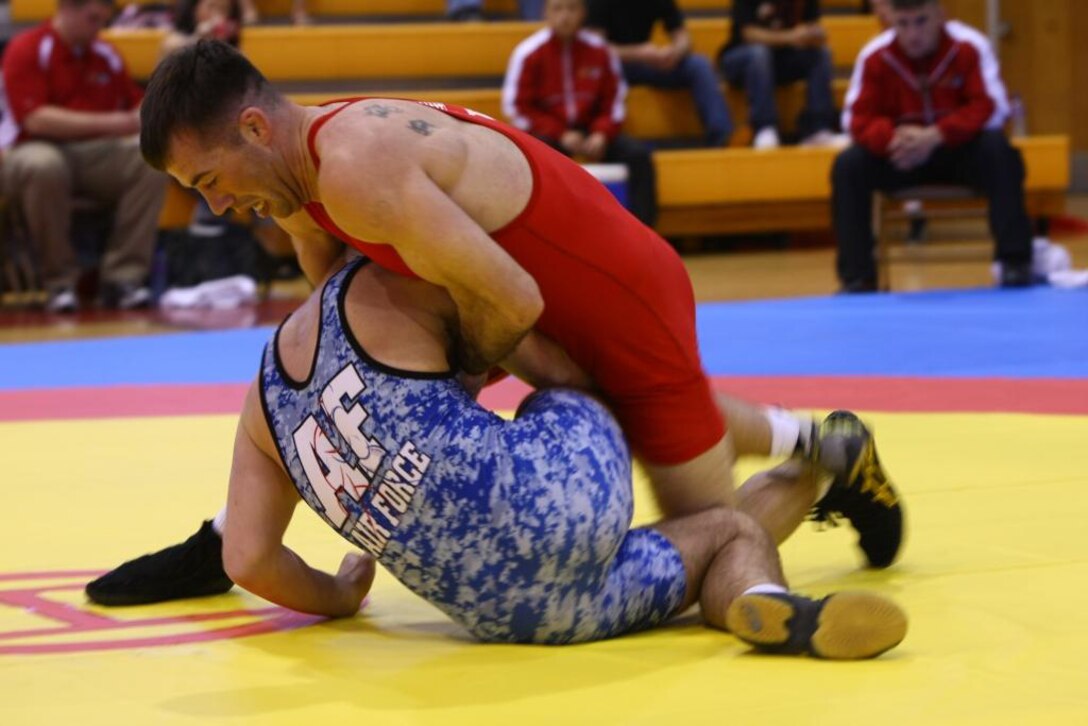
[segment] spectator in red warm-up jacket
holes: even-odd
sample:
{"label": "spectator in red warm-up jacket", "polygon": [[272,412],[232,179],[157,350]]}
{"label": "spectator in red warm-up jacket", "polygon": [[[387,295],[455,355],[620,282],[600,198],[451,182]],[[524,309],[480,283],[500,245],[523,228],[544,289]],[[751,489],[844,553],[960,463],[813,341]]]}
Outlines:
{"label": "spectator in red warm-up jacket", "polygon": [[80,306],[76,288],[82,271],[72,240],[72,204],[77,195],[112,211],[113,221],[99,265],[99,303],[106,308],[130,309],[149,306],[152,297],[147,284],[157,237],[157,221],[166,190],[166,177],[143,162],[139,147],[141,89],[133,82],[118,50],[99,36],[114,11],[112,0],[58,0],[54,17],[13,37],[3,54],[0,89],[0,141],[0,150],[5,150],[0,186],[19,212],[36,253],[40,280],[47,293],[46,311],[70,314]]}
{"label": "spectator in red warm-up jacket", "polygon": [[889,191],[930,183],[966,184],[988,196],[990,228],[996,243],[995,258],[1002,263],[1002,286],[1017,287],[1031,284],[1032,227],[1023,203],[1024,164],[1018,151],[1011,146],[1000,129],[987,128],[999,100],[994,95],[994,85],[986,81],[977,48],[949,33],[940,0],[892,0],[893,34],[862,61],[860,90],[849,106],[849,128],[854,144],[837,157],[832,174],[834,226],[838,241],[838,272],[844,293],[875,290],[874,236],[871,227],[872,195],[875,190]]}
{"label": "spectator in red warm-up jacket", "polygon": [[582,28],[586,12],[583,0],[547,0],[545,7],[546,28],[535,33],[518,45],[510,59],[503,87],[503,111],[515,126],[534,135],[563,153],[590,162],[624,163],[628,169],[628,207],[639,220],[652,228],[657,216],[655,173],[649,149],[639,142],[621,133],[625,112],[626,87],[617,57],[602,38]]}

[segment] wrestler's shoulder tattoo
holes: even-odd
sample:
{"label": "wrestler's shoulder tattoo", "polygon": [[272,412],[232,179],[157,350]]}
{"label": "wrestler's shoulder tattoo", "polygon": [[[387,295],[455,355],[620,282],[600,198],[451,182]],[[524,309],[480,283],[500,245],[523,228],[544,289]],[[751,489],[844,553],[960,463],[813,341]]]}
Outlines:
{"label": "wrestler's shoulder tattoo", "polygon": [[369,104],[364,107],[364,113],[371,116],[376,116],[382,118],[386,118],[392,114],[404,113],[403,109],[380,103],[373,104]]}
{"label": "wrestler's shoulder tattoo", "polygon": [[413,119],[409,122],[408,126],[411,130],[422,135],[427,136],[432,134],[436,127],[435,125],[420,119]]}

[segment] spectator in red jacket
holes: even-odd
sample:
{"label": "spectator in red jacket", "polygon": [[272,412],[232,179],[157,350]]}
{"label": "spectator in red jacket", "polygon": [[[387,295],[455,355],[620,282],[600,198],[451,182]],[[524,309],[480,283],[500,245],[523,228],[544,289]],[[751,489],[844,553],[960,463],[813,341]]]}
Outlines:
{"label": "spectator in red jacket", "polygon": [[143,162],[138,145],[140,89],[132,81],[116,48],[97,37],[114,11],[110,0],[60,0],[54,18],[15,37],[5,51],[2,67],[7,110],[0,125],[0,148],[13,147],[6,153],[2,171],[5,192],[19,207],[38,257],[40,278],[48,293],[47,309],[57,312],[74,311],[78,305],[75,288],[80,269],[70,239],[72,198],[78,194],[113,208],[113,226],[101,262],[101,301],[106,307],[131,308],[145,306],[151,301],[146,284],[157,235],[157,220],[165,192],[166,177]]}
{"label": "spectator in red jacket", "polygon": [[617,56],[599,36],[582,28],[586,14],[584,0],[547,0],[545,7],[546,26],[519,44],[510,59],[503,87],[503,111],[515,126],[536,136],[565,154],[592,162],[600,161],[625,164],[628,169],[629,208],[644,224],[653,227],[657,214],[655,173],[649,148],[621,133],[625,112],[626,87]]}
{"label": "spectator in red jacket", "polygon": [[874,236],[871,227],[872,193],[932,183],[964,184],[977,188],[989,198],[990,228],[996,242],[996,259],[1002,263],[1002,286],[1017,287],[1031,284],[1032,227],[1023,202],[1024,165],[1019,152],[1010,145],[1001,130],[988,125],[1002,99],[995,97],[997,85],[987,82],[977,47],[948,31],[944,9],[938,0],[892,0],[893,34],[863,60],[857,97],[850,100],[849,128],[854,144],[837,157],[832,174],[834,224],[839,246],[838,273],[845,293],[875,290]]}

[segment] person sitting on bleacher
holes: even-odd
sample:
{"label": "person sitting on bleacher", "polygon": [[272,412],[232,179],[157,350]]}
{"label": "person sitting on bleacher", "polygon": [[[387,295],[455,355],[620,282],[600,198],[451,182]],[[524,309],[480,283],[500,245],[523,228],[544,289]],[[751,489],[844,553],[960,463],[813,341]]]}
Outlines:
{"label": "person sitting on bleacher", "polygon": [[[483,0],[446,0],[446,15],[451,20],[460,22],[471,21],[484,21],[483,8]],[[518,6],[521,19],[529,21],[537,21],[542,18],[544,6],[544,0],[518,0]]]}
{"label": "person sitting on bleacher", "polygon": [[70,237],[73,198],[78,195],[113,208],[113,226],[101,261],[100,300],[104,306],[125,309],[146,306],[151,300],[146,284],[157,236],[157,222],[165,191],[166,177],[143,162],[138,145],[140,88],[132,81],[116,48],[97,37],[114,10],[110,0],[60,0],[55,17],[12,38],[3,57],[3,75],[8,111],[0,128],[0,149],[15,144],[4,157],[3,174],[5,192],[17,205],[29,236],[37,252],[41,280],[48,293],[47,310],[66,313],[77,309],[76,285],[80,270]]}
{"label": "person sitting on bleacher", "polygon": [[[684,18],[674,0],[589,0],[587,25],[605,36],[622,62],[623,74],[629,84],[668,88],[689,88],[704,129],[706,146],[717,147],[727,144],[733,130],[732,119],[716,73],[710,61],[704,56],[691,52],[691,38],[684,24]],[[651,42],[651,33],[659,20],[671,36],[669,45],[660,46]]]}
{"label": "person sitting on bleacher", "polygon": [[802,146],[832,146],[845,144],[846,138],[834,133],[836,114],[831,86],[833,65],[825,31],[819,23],[820,12],[818,0],[734,0],[730,41],[719,52],[719,65],[724,76],[731,85],[745,89],[749,104],[749,119],[753,134],[753,147],[757,149],[777,148],[780,144],[778,113],[775,98],[776,87],[804,80],[806,84],[805,104],[798,122]]}
{"label": "person sitting on bleacher", "polygon": [[[967,24],[955,19],[948,19],[945,24],[945,30],[956,40],[969,43],[978,52],[984,80],[989,92],[995,103],[994,112],[985,128],[1002,129],[1010,116],[1010,103],[1001,75],[999,62],[989,40],[984,34]],[[860,93],[862,72],[868,58],[877,52],[883,50],[894,37],[892,0],[868,0],[869,9],[885,30],[865,45],[855,61],[844,103],[841,125],[843,129],[849,129],[851,124],[851,107]],[[906,200],[902,206],[910,221],[908,241],[916,243],[925,239],[926,220],[921,200]]]}
{"label": "person sitting on bleacher", "polygon": [[221,40],[235,47],[239,46],[243,17],[243,8],[240,0],[180,0],[175,11],[171,30],[164,39],[161,48],[161,56],[185,46],[193,44],[204,38]]}
{"label": "person sitting on bleacher", "polygon": [[996,241],[996,260],[1001,263],[1001,285],[1011,287],[1031,285],[1032,226],[1024,204],[1023,185],[1025,170],[1020,152],[1011,146],[1001,130],[1006,104],[1003,85],[994,82],[996,68],[987,68],[977,47],[949,30],[941,0],[892,0],[893,30],[863,59],[858,90],[849,97],[846,115],[854,144],[837,157],[832,173],[834,226],[838,242],[838,273],[844,292],[864,292],[876,289],[875,240],[871,226],[873,191],[890,191],[932,183],[969,185],[988,196],[990,229]]}
{"label": "person sitting on bleacher", "polygon": [[628,168],[628,184],[631,210],[644,224],[653,227],[657,215],[655,174],[649,148],[619,132],[625,116],[624,99],[626,88],[616,55],[599,36],[581,28],[585,18],[585,0],[547,0],[545,7],[546,27],[519,44],[510,58],[503,89],[503,111],[515,126],[536,136],[564,154],[591,162],[603,161],[625,164]]}
{"label": "person sitting on bleacher", "polygon": [[[292,23],[296,25],[308,25],[311,21],[307,8],[307,0],[292,0],[290,9]],[[242,21],[244,25],[253,25],[260,22],[260,13],[257,7],[256,0],[240,0],[242,11]]]}

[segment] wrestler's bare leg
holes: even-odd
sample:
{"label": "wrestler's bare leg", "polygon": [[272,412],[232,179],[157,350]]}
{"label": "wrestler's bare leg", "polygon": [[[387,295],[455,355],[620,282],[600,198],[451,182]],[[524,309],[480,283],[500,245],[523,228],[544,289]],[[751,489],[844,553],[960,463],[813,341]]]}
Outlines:
{"label": "wrestler's bare leg", "polygon": [[781,543],[799,526],[816,499],[819,480],[815,467],[804,461],[792,459],[775,468],[752,477],[738,491],[734,491],[733,470],[735,460],[733,441],[735,431],[731,428],[730,432],[710,450],[687,462],[675,465],[657,465],[642,463],[651,481],[656,503],[665,517],[677,517],[716,507],[738,508],[748,514],[764,527],[776,543]]}
{"label": "wrestler's bare leg", "polygon": [[762,651],[784,654],[809,654],[832,659],[872,658],[900,643],[907,631],[907,616],[893,601],[873,592],[842,592],[817,600],[788,591],[777,551],[764,530],[750,517],[738,510],[716,507],[700,513],[660,522],[652,526],[672,542],[683,562],[687,582],[683,609],[698,601],[705,622],[712,627],[727,630]]}

